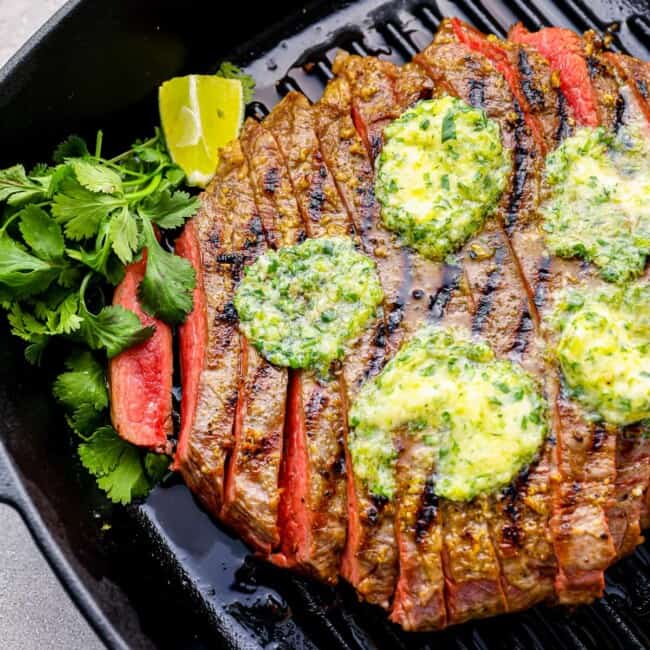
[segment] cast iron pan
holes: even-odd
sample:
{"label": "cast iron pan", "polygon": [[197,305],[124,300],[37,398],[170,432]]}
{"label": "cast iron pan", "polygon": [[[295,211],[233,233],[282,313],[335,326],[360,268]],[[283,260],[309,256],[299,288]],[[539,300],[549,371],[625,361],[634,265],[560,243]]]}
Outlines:
{"label": "cast iron pan", "polygon": [[[650,648],[650,547],[647,543],[608,572],[607,595],[592,606],[570,612],[540,607],[521,614],[463,625],[438,634],[408,635],[388,623],[383,612],[358,603],[350,588],[330,589],[254,561],[243,545],[204,514],[186,488],[175,478],[154,490],[146,502],[126,509],[109,505],[79,465],[62,418],[50,396],[49,384],[57,367],[56,353],[39,373],[25,365],[21,349],[2,326],[0,349],[0,499],[17,507],[48,560],[92,626],[110,648],[333,648],[355,649],[392,648]],[[289,89],[302,89],[312,100],[318,97],[330,73],[329,62],[336,46],[361,54],[377,54],[401,63],[429,41],[441,15],[459,15],[484,30],[500,34],[515,20],[523,20],[531,30],[546,24],[614,31],[613,47],[650,60],[650,6],[638,0],[576,0],[528,2],[524,0],[499,1],[367,0],[355,3],[323,1],[304,4],[282,0],[270,3],[151,0],[73,0],[57,13],[0,72],[0,167],[43,160],[56,143],[72,131],[93,139],[96,128],[104,129],[104,141],[117,150],[138,137],[147,136],[157,122],[156,88],[165,79],[190,72],[211,73],[224,58],[247,66],[259,83],[256,101],[248,110],[260,117]]]}

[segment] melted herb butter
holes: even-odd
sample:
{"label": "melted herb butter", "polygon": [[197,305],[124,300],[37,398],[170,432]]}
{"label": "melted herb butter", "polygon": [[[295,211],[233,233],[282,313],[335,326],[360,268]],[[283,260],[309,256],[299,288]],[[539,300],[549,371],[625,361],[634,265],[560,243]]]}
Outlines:
{"label": "melted herb butter", "polygon": [[438,99],[421,101],[388,126],[384,131],[385,143],[377,162],[376,195],[382,206],[382,218],[387,227],[398,232],[406,242],[427,257],[438,261],[457,250],[482,227],[485,218],[493,209],[506,185],[511,163],[509,152],[503,146],[498,124],[487,117],[483,110],[473,108],[459,99],[446,96]]}
{"label": "melted herb butter", "polygon": [[580,257],[593,263],[600,268],[601,276],[607,281],[621,283],[637,276],[643,271],[650,248],[650,143],[644,127],[633,126],[624,128],[616,138],[602,129],[581,128],[547,157],[546,178],[550,191],[542,207],[547,245],[555,254],[565,257]]}
{"label": "melted herb butter", "polygon": [[566,292],[557,304],[554,323],[560,334],[557,353],[566,383],[573,396],[598,416],[614,424],[627,425],[650,417],[650,286],[632,285],[624,289],[609,288],[593,293],[577,290]]}
{"label": "melted herb butter", "polygon": [[294,368],[314,368],[324,373],[332,361],[343,357],[345,343],[361,333],[368,322],[374,315],[384,295],[372,260],[356,251],[351,240],[344,238],[320,238],[266,253],[247,268],[235,295],[234,304],[239,316],[241,329],[248,339],[267,360],[276,365]]}
{"label": "melted herb butter", "polygon": [[440,496],[455,500],[469,500],[479,493],[491,491],[510,482],[517,472],[533,459],[546,434],[545,405],[532,379],[520,366],[495,358],[493,351],[485,342],[476,341],[464,330],[431,326],[422,330],[400,350],[375,379],[364,385],[350,412],[350,451],[356,476],[363,480],[373,494],[390,498],[395,495],[396,435],[410,435],[425,443],[433,453],[435,492]]}

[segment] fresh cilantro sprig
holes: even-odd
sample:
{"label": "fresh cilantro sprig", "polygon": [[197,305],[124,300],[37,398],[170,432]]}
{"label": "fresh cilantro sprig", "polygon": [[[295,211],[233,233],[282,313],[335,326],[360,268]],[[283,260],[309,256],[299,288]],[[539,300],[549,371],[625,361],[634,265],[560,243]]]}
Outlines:
{"label": "fresh cilantro sprig", "polygon": [[66,361],[66,371],[57,377],[53,387],[54,395],[64,408],[70,428],[83,440],[77,449],[83,466],[97,479],[98,485],[114,503],[129,504],[133,498],[144,497],[167,471],[169,460],[167,456],[145,452],[121,439],[112,427],[105,424],[108,396],[103,367],[88,351],[73,353]]}
{"label": "fresh cilantro sprig", "polygon": [[243,92],[243,98],[245,105],[251,102],[254,95],[256,84],[254,78],[250,75],[244,72],[239,67],[227,61],[221,64],[216,74],[221,77],[231,79],[237,79],[241,81]]}
{"label": "fresh cilantro sprig", "polygon": [[112,288],[123,279],[126,265],[141,258],[146,248],[147,265],[139,293],[144,311],[170,323],[181,323],[191,310],[195,276],[190,264],[166,251],[158,242],[158,231],[178,228],[198,210],[198,199],[179,188],[185,177],[181,169],[172,162],[159,129],[151,139],[136,142],[129,150],[111,158],[102,157],[102,132],[98,133],[93,152],[80,137],[72,136],[56,148],[51,164],[41,164],[29,171],[19,164],[0,171],[0,303],[6,312],[12,333],[26,342],[25,356],[31,363],[39,364],[52,339],[62,338],[87,347],[69,358],[64,372],[56,379],[52,391],[65,410],[69,426],[82,440],[79,449],[80,459],[112,501],[126,503],[135,497],[144,495],[168,465],[168,457],[144,452],[122,440],[107,423],[108,395],[103,366],[90,350],[104,353],[108,359],[147,339],[154,332],[152,327],[143,327],[138,315],[123,307],[109,304]]}
{"label": "fresh cilantro sprig", "polygon": [[195,281],[192,266],[164,251],[152,229],[177,228],[198,209],[198,199],[177,188],[185,176],[168,155],[161,134],[158,130],[153,138],[136,144],[128,151],[109,159],[101,157],[102,135],[98,134],[94,154],[90,153],[86,143],[75,135],[58,146],[53,157],[54,165],[40,165],[28,174],[20,164],[0,171],[0,204],[5,203],[0,228],[0,298],[8,314],[13,333],[27,341],[27,360],[38,363],[50,338],[57,336],[80,338],[93,349],[104,349],[110,357],[151,335],[151,330],[141,328],[138,317],[120,307],[103,306],[96,314],[86,306],[85,295],[87,286],[116,285],[122,279],[125,265],[135,260],[147,246],[149,260],[141,290],[144,310],[173,324],[182,322],[192,307],[192,292]]}

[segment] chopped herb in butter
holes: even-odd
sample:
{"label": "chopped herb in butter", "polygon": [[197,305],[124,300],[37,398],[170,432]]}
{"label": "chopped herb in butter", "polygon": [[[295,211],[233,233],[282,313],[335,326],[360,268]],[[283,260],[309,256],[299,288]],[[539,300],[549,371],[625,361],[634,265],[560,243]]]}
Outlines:
{"label": "chopped herb in butter", "polygon": [[351,240],[342,237],[313,239],[264,254],[248,267],[235,295],[234,304],[239,316],[241,329],[249,340],[267,360],[276,365],[294,368],[313,368],[325,373],[330,363],[344,355],[346,342],[361,333],[368,322],[374,316],[383,296],[374,261],[356,251]]}
{"label": "chopped herb in butter", "polygon": [[459,99],[445,96],[437,99],[421,101],[388,126],[384,131],[385,143],[377,162],[376,195],[382,207],[382,218],[387,227],[398,232],[406,243],[428,258],[439,260],[456,251],[482,227],[485,217],[493,210],[506,186],[511,164],[509,152],[503,146],[498,124],[487,117],[483,110],[474,108]]}
{"label": "chopped herb in butter", "polygon": [[560,333],[556,349],[566,385],[576,399],[598,416],[613,424],[628,425],[650,417],[650,285],[632,285],[625,288],[608,287],[599,291],[575,290],[565,292],[556,306],[554,325]]}
{"label": "chopped herb in butter", "polygon": [[397,437],[416,435],[432,449],[434,489],[439,496],[455,500],[468,500],[480,493],[492,491],[510,482],[519,471],[532,461],[546,434],[546,406],[532,378],[519,366],[508,361],[498,360],[487,343],[475,340],[464,330],[431,326],[422,330],[404,346],[376,378],[364,385],[349,414],[350,433],[349,444],[355,475],[366,483],[371,494],[393,498],[396,488]]}
{"label": "chopped herb in butter", "polygon": [[581,128],[547,157],[546,172],[549,194],[541,209],[544,219],[543,227],[547,244],[553,253],[563,257],[580,257],[593,263],[599,268],[602,278],[611,282],[622,283],[640,275],[650,254],[650,142],[643,126],[631,126],[624,129],[616,136],[610,135],[602,128]]}

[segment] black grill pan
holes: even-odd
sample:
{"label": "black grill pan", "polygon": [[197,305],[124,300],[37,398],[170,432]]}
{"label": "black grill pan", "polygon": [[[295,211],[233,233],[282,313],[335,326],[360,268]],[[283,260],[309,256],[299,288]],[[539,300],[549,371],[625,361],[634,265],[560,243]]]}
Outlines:
{"label": "black grill pan", "polygon": [[[21,351],[3,328],[0,350],[0,499],[15,505],[26,520],[44,554],[93,627],[110,648],[166,648],[184,650],[235,648],[373,650],[587,648],[650,648],[650,543],[608,571],[606,596],[592,606],[569,611],[539,607],[524,613],[464,625],[434,634],[406,634],[387,622],[384,612],[360,603],[346,585],[334,590],[256,562],[241,543],[206,516],[177,478],[156,489],[144,504],[125,509],[109,506],[77,463],[61,417],[49,395],[49,369],[36,373],[24,364]],[[157,120],[155,90],[163,79],[190,72],[212,72],[224,58],[245,65],[258,81],[258,95],[248,111],[261,118],[287,91],[297,88],[316,100],[331,74],[330,62],[338,46],[359,54],[378,55],[400,63],[429,42],[442,16],[458,15],[483,30],[501,35],[518,19],[532,29],[552,25],[612,32],[612,48],[650,60],[650,5],[639,0],[485,1],[382,0],[254,3],[223,3],[194,0],[75,0],[53,17],[0,73],[0,165],[41,160],[54,144],[72,131],[92,138],[97,127],[105,129],[105,142],[117,148],[148,134]]]}

